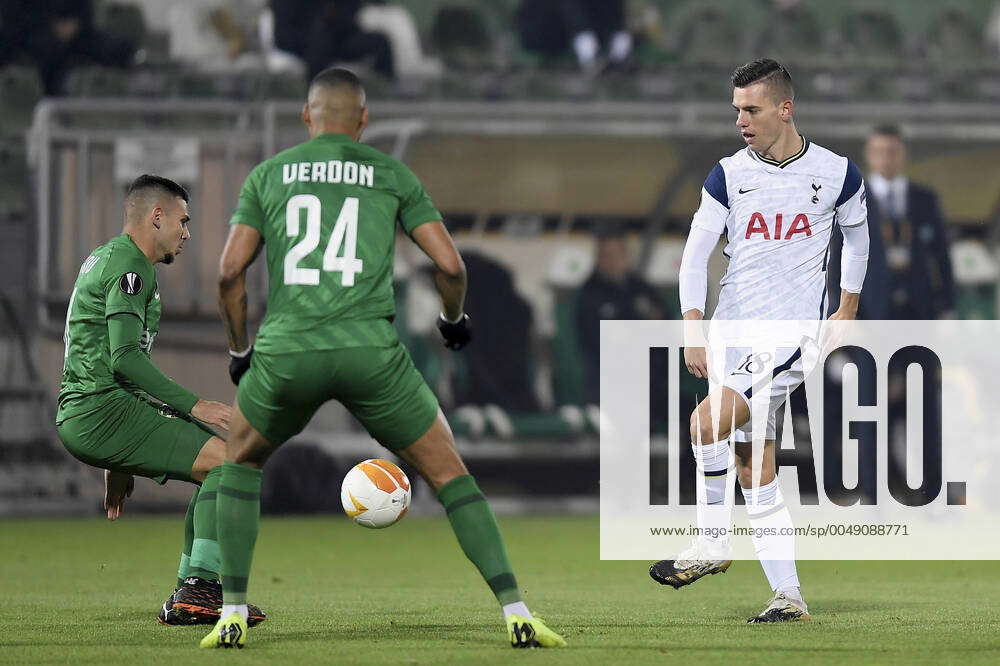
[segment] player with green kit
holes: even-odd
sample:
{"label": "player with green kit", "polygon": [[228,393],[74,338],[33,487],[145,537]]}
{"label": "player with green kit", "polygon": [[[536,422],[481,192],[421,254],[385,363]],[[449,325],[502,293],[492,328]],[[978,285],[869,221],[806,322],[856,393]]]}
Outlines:
{"label": "player with green kit", "polygon": [[[126,195],[123,233],[95,249],[83,262],[70,297],[64,337],[65,357],[56,423],[59,436],[70,453],[83,462],[105,470],[105,508],[109,520],[116,520],[122,513],[125,498],[131,494],[136,474],[164,483],[171,478],[198,484],[185,517],[185,538],[175,591],[161,609],[158,618],[163,624],[200,624],[216,622],[222,604],[214,502],[219,474],[210,472],[223,460],[225,442],[198,421],[227,429],[232,410],[225,404],[203,400],[161,373],[149,357],[160,323],[161,304],[154,263],[172,264],[189,238],[188,192],[171,180],[144,174],[131,184]],[[265,618],[255,606],[250,616],[254,625]]]}
{"label": "player with green kit", "polygon": [[[261,468],[276,448],[303,429],[320,405],[331,399],[343,403],[376,440],[414,466],[437,493],[463,551],[481,573],[502,607],[512,647],[562,647],[566,642],[531,614],[521,597],[493,511],[455,450],[453,436],[432,392],[414,366],[394,327],[393,266],[396,223],[436,264],[436,283],[443,305],[439,328],[449,348],[460,350],[471,338],[463,308],[466,286],[465,266],[427,193],[410,170],[400,162],[358,141],[369,120],[364,90],[354,73],[332,67],[313,78],[302,116],[311,139],[259,164],[247,177],[231,222],[230,235],[220,263],[220,306],[229,337],[231,377],[238,386],[217,503],[224,600],[221,618],[201,647],[243,647],[246,640],[246,594],[259,522]],[[247,333],[245,272],[263,246],[270,280],[267,313],[252,347]]]}

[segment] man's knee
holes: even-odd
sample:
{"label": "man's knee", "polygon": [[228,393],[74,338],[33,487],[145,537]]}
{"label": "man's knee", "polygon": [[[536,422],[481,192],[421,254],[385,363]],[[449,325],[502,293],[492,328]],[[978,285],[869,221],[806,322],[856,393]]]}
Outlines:
{"label": "man's knee", "polygon": [[237,444],[230,440],[226,453],[226,461],[258,468],[262,468],[276,448],[262,438],[249,438]]}
{"label": "man's knee", "polygon": [[226,443],[218,437],[213,436],[208,439],[197,456],[193,465],[192,471],[192,475],[196,480],[201,481],[210,470],[224,462],[225,457]]}
{"label": "man's knee", "polygon": [[439,413],[438,418],[428,431],[414,443],[398,452],[400,456],[415,468],[435,490],[457,477],[469,473],[454,445],[454,440],[444,417]]}
{"label": "man's knee", "polygon": [[690,434],[692,444],[699,445],[706,445],[723,439],[727,434],[723,433],[717,434],[710,417],[703,416],[703,411],[700,407],[692,413],[690,424]]}

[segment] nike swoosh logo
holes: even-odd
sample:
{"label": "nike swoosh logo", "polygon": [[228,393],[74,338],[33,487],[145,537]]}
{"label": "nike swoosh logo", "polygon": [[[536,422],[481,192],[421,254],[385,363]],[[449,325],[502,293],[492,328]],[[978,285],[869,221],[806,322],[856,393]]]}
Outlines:
{"label": "nike swoosh logo", "polygon": [[737,193],[742,194],[748,193],[761,188],[757,187],[759,188],[753,188],[745,190],[743,189],[739,189]]}

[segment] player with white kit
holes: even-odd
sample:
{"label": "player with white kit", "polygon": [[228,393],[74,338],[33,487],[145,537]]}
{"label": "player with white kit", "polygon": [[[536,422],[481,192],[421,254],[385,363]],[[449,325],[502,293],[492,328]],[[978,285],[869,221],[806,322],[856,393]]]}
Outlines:
{"label": "player with white kit", "polygon": [[[793,115],[794,92],[788,71],[774,60],[762,59],[739,67],[733,74],[733,104],[746,148],[718,162],[705,180],[700,207],[693,218],[680,269],[680,300],[684,320],[702,320],[705,310],[708,259],[721,234],[726,233],[728,264],[713,320],[746,321],[746,327],[760,328],[762,321],[822,320],[826,315],[826,274],[829,242],[835,225],[839,225],[844,237],[840,306],[830,320],[854,320],[866,270],[869,241],[864,187],[859,169],[851,161],[807,140],[796,131]],[[701,537],[675,559],[652,564],[650,574],[657,582],[679,588],[708,574],[722,573],[731,565],[727,528],[731,524],[732,504],[726,498],[730,470],[735,463],[753,534],[754,546],[774,595],[762,612],[747,622],[777,622],[810,618],[802,596],[795,564],[793,524],[778,487],[775,459],[775,414],[790,392],[803,382],[806,370],[800,347],[782,347],[762,356],[729,349],[723,367],[709,367],[704,347],[685,348],[686,367],[697,377],[710,379],[711,392],[691,416],[692,446],[699,474],[697,509]],[[762,458],[752,456],[753,422],[766,429]],[[767,410],[751,419],[751,403]],[[761,382],[760,365],[769,369]]]}

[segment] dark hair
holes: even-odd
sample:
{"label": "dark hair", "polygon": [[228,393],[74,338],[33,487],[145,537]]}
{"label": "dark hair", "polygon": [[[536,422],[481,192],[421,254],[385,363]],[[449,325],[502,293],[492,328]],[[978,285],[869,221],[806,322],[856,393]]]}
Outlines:
{"label": "dark hair", "polygon": [[364,94],[364,88],[359,78],[352,72],[346,69],[337,67],[331,67],[323,70],[314,76],[310,83],[310,88],[317,85],[327,86],[332,88],[347,87],[357,93]]}
{"label": "dark hair", "polygon": [[762,82],[766,83],[782,99],[794,99],[794,90],[791,77],[784,66],[772,59],[764,58],[747,63],[737,68],[732,74],[732,84],[734,88],[743,88],[755,83]]}
{"label": "dark hair", "polygon": [[143,174],[134,180],[130,185],[126,195],[126,200],[150,190],[156,190],[182,199],[186,202],[189,202],[189,196],[187,191],[180,185],[169,179],[159,176],[147,174]]}
{"label": "dark hair", "polygon": [[871,133],[872,136],[884,136],[896,138],[898,140],[902,141],[903,137],[902,132],[899,126],[894,124],[883,124],[874,127]]}

